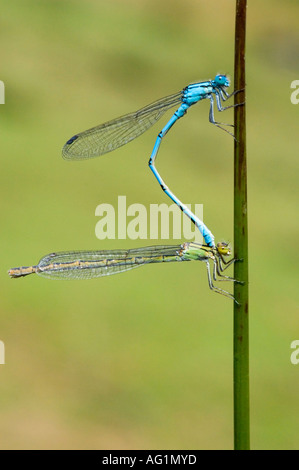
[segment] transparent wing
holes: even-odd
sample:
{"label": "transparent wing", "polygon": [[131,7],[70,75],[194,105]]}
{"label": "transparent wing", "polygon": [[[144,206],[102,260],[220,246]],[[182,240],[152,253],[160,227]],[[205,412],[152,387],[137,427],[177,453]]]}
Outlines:
{"label": "transparent wing", "polygon": [[162,117],[167,110],[181,103],[182,95],[182,91],[177,93],[163,98],[137,111],[123,116],[75,135],[64,145],[62,152],[63,158],[70,160],[74,160],[91,158],[102,155],[124,145],[137,137],[143,133]]}
{"label": "transparent wing", "polygon": [[41,259],[34,272],[44,277],[55,279],[88,279],[98,277],[106,276],[126,271],[150,263],[157,263],[173,261],[179,261],[182,259],[180,255],[181,245],[173,246],[162,246],[144,247],[135,249],[127,250],[89,251],[80,251],[53,253]]}

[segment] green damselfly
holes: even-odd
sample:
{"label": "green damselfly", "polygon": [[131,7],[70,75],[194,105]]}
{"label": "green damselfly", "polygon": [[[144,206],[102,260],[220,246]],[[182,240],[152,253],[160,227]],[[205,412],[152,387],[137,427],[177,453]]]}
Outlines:
{"label": "green damselfly", "polygon": [[64,280],[69,279],[88,279],[111,275],[130,270],[134,268],[148,264],[156,263],[186,261],[198,260],[206,263],[209,286],[213,291],[235,300],[232,294],[214,285],[212,281],[230,281],[239,282],[232,278],[223,274],[223,271],[233,263],[236,259],[225,260],[231,253],[230,247],[227,243],[223,242],[218,243],[215,247],[193,243],[184,242],[180,245],[165,245],[144,247],[126,250],[80,251],[73,251],[52,253],[43,257],[37,265],[28,267],[21,267],[10,269],[8,273],[12,278],[19,278],[35,273],[44,277],[52,279]]}

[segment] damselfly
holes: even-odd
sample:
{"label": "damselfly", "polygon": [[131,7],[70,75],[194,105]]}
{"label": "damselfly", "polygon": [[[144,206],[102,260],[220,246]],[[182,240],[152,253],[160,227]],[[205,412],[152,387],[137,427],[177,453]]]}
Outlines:
{"label": "damselfly", "polygon": [[166,111],[175,106],[179,107],[165,126],[158,135],[149,161],[149,166],[164,192],[171,198],[199,229],[204,238],[205,242],[208,246],[215,247],[214,236],[201,220],[196,217],[186,205],[182,203],[166,185],[155,166],[155,162],[159,148],[163,138],[179,118],[183,117],[191,106],[204,99],[210,99],[209,121],[218,127],[233,135],[221,126],[226,124],[215,122],[214,111],[214,97],[219,111],[223,111],[236,105],[223,107],[222,103],[236,93],[228,94],[226,89],[231,83],[225,75],[216,75],[214,79],[188,85],[181,91],[158,100],[138,111],[123,116],[75,135],[67,141],[62,150],[63,157],[68,160],[77,160],[91,158],[102,155],[128,143],[146,131],[162,117]]}
{"label": "damselfly", "polygon": [[[230,293],[215,286],[212,282],[222,280],[239,282],[232,278],[222,274],[225,269],[237,260],[235,259],[225,260],[225,257],[231,254],[230,248],[228,244],[224,242],[218,243],[216,247],[211,247],[194,243],[188,243],[186,242],[180,245],[155,246],[124,250],[88,251],[79,251],[54,253],[44,256],[36,266],[14,268],[9,270],[8,274],[13,278],[20,278],[35,273],[44,277],[52,279],[88,279],[110,275],[130,270],[137,267],[148,264],[155,263],[198,260],[206,263],[208,279],[210,289],[234,300],[234,298]],[[213,267],[211,276],[210,262]]]}

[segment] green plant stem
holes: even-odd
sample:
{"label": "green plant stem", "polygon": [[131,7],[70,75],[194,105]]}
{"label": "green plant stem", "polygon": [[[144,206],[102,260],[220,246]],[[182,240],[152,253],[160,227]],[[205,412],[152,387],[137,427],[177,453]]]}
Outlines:
{"label": "green plant stem", "polygon": [[[249,403],[249,337],[248,306],[248,235],[247,212],[247,176],[246,153],[246,134],[245,105],[235,107],[234,117],[236,141],[234,151],[234,237],[235,257],[243,261],[235,263],[234,278],[244,281],[243,285],[235,283],[234,295],[239,304],[234,305],[234,446],[235,450],[245,450],[250,448]],[[241,90],[245,89],[245,41],[247,0],[236,0],[235,50],[235,90]],[[245,91],[235,94],[235,104],[245,102]]]}

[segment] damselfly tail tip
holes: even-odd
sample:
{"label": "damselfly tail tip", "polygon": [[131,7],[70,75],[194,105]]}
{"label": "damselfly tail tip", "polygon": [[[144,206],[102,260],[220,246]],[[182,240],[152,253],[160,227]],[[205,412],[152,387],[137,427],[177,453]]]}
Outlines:
{"label": "damselfly tail tip", "polygon": [[10,269],[9,268],[8,272],[7,272],[11,279],[12,278],[16,278],[21,277],[17,274],[17,270],[14,268]]}
{"label": "damselfly tail tip", "polygon": [[13,268],[8,271],[8,275],[13,279],[27,276],[36,272],[36,266],[32,266],[30,267],[23,267]]}

